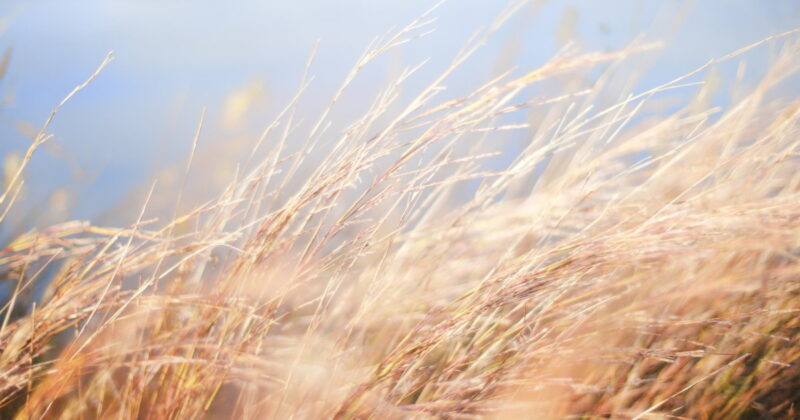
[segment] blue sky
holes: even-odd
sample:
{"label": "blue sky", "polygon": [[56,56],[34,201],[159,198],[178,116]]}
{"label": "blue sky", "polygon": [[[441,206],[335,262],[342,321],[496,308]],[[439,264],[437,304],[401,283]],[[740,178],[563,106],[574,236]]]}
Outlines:
{"label": "blue sky", "polygon": [[[25,149],[27,140],[12,127],[17,120],[39,125],[58,101],[93,70],[108,51],[113,50],[117,58],[98,80],[65,107],[53,126],[57,145],[68,152],[75,164],[92,176],[76,181],[66,160],[47,152],[34,159],[28,179],[32,193],[27,205],[34,205],[47,191],[65,184],[83,197],[73,209],[75,217],[94,217],[117,202],[155,170],[183,157],[188,151],[195,122],[202,108],[208,106],[210,119],[216,119],[227,94],[255,80],[263,81],[268,96],[263,111],[249,116],[247,125],[254,132],[268,123],[270,112],[288,99],[296,87],[305,59],[316,39],[321,41],[310,108],[330,95],[370,40],[391,27],[405,24],[431,5],[432,1],[410,0],[187,1],[11,0],[0,5],[0,16],[7,19],[0,46],[13,49],[11,66],[0,87],[5,102],[0,111],[0,154]],[[556,35],[566,13],[574,16],[577,41],[586,49],[617,49],[639,33],[648,33],[652,39],[667,38],[668,44],[642,83],[651,85],[671,79],[715,57],[762,38],[800,25],[800,3],[795,0],[613,1],[552,1],[545,2],[537,14],[521,13],[465,69],[454,76],[453,89],[485,80],[503,46],[512,40],[520,41],[521,51],[514,64],[526,69],[542,63],[560,47]],[[437,11],[436,33],[390,58],[409,65],[429,56],[434,59],[419,76],[422,81],[444,66],[471,33],[490,22],[506,2],[481,0],[451,0]],[[363,89],[380,84],[380,71],[368,76]],[[682,22],[678,27],[662,23],[671,19]],[[212,141],[224,141],[223,135]]]}

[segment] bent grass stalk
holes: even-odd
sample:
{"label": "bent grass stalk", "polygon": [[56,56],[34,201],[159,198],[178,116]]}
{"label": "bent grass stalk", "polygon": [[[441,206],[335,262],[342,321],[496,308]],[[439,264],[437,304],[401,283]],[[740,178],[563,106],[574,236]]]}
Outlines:
{"label": "bent grass stalk", "polygon": [[[515,3],[488,29],[471,40],[440,75],[405,103],[400,92],[424,63],[408,68],[377,95],[364,115],[336,133],[332,112],[361,70],[383,54],[428,33],[432,20],[427,15],[371,44],[316,121],[303,134],[297,116],[300,96],[309,91],[311,58],[297,94],[256,141],[245,162],[215,199],[184,212],[182,186],[170,220],[162,223],[148,216],[150,197],[172,194],[153,186],[134,225],[117,230],[74,221],[29,233],[15,239],[0,255],[6,281],[16,281],[0,327],[0,400],[4,416],[23,418],[476,418],[562,418],[568,416],[630,418],[793,417],[800,398],[798,299],[800,105],[780,92],[800,68],[796,30],[756,43],[645,92],[611,92],[622,100],[603,108],[597,101],[629,57],[658,45],[636,43],[616,52],[582,53],[568,48],[536,70],[504,73],[458,98],[442,98],[446,80],[521,6]],[[665,116],[645,111],[657,95],[705,86],[692,80],[717,63],[738,57],[768,41],[780,43],[780,51],[761,83],[724,110],[699,107],[695,101]],[[540,98],[525,96],[529,87],[612,62],[594,84]],[[10,207],[22,181],[22,175],[57,111],[109,63],[110,54],[93,75],[58,104],[33,142],[0,201]],[[504,155],[503,135],[520,131],[527,142],[504,168],[488,170],[485,160]],[[30,312],[15,315],[15,308],[28,304],[22,293],[45,280],[47,291]],[[182,183],[189,183],[205,112],[200,118]],[[527,113],[542,118],[510,123],[506,118]],[[46,280],[45,267],[58,267]]]}

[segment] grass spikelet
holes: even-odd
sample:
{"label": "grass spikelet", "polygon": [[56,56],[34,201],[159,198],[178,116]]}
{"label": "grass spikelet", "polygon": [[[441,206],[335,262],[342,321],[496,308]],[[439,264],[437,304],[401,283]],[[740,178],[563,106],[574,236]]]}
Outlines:
{"label": "grass spikelet", "polygon": [[[432,12],[372,42],[316,120],[299,122],[300,98],[311,93],[312,54],[296,95],[266,128],[214,198],[198,204],[189,194],[203,156],[204,110],[177,189],[153,184],[129,226],[100,226],[90,221],[71,221],[18,234],[0,250],[0,266],[9,294],[0,314],[0,410],[3,418],[384,418],[794,418],[800,403],[800,142],[800,103],[791,93],[800,69],[800,38],[795,30],[752,44],[660,85],[633,92],[609,92],[611,81],[635,56],[660,45],[637,42],[617,51],[583,52],[570,45],[538,68],[510,70],[458,97],[447,96],[447,80],[521,6],[514,4],[490,27],[470,41],[441,73],[415,92],[408,85],[421,67],[409,66],[372,97],[369,108],[353,121],[334,121],[340,100],[363,69],[383,55],[430,33]],[[723,107],[710,107],[702,79],[713,66],[734,60],[770,42],[776,54],[762,80]],[[16,201],[27,165],[44,142],[57,111],[95,79],[112,59],[110,53],[95,72],[56,106],[22,157],[6,159],[3,216]],[[669,113],[652,112],[651,102],[680,89],[697,94]],[[237,124],[262,89],[256,84],[239,93],[227,118]],[[501,167],[488,161],[507,154],[504,143],[517,132],[523,143]],[[560,92],[534,97],[531,92],[544,83]],[[570,76],[582,76],[583,84],[561,83]]]}

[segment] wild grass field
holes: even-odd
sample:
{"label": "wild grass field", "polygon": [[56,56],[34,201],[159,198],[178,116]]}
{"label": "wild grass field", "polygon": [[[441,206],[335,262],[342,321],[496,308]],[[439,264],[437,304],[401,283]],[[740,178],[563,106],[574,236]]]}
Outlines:
{"label": "wild grass field", "polygon": [[[207,188],[201,175],[221,163],[201,154],[206,114],[199,115],[191,150],[180,165],[176,188],[161,187],[157,179],[132,200],[136,216],[128,225],[110,226],[75,219],[9,237],[0,255],[4,293],[0,331],[0,418],[130,419],[355,419],[450,418],[787,419],[800,417],[800,105],[800,31],[784,32],[710,59],[705,65],[639,91],[631,88],[640,56],[662,45],[636,39],[620,50],[586,51],[569,44],[538,68],[507,68],[488,81],[476,80],[464,96],[442,99],[450,77],[524,4],[514,3],[456,54],[448,69],[421,85],[415,80],[419,66],[413,62],[377,92],[360,92],[370,106],[353,121],[333,121],[341,98],[365,68],[394,49],[411,46],[434,26],[432,11],[372,42],[316,120],[300,119],[304,97],[313,96],[314,50],[296,94],[226,174],[225,185],[208,200],[194,204],[190,191]],[[0,216],[5,224],[26,184],[26,169],[52,138],[51,122],[114,63],[111,54],[55,108],[33,136],[27,152],[6,163]],[[767,70],[757,83],[718,83],[713,70],[725,65],[746,72],[745,56],[761,51]],[[521,133],[512,157],[505,160],[507,133]],[[721,89],[730,98],[723,107],[712,101]]]}

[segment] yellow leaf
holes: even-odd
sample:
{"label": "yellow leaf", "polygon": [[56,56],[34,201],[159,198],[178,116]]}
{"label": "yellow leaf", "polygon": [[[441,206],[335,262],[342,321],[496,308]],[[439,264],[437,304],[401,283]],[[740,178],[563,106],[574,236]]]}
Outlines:
{"label": "yellow leaf", "polygon": [[264,82],[260,80],[256,80],[235,91],[228,96],[224,104],[223,115],[223,123],[229,127],[234,127],[240,124],[245,113],[256,103],[265,97],[265,87]]}
{"label": "yellow leaf", "polygon": [[4,185],[5,189],[8,189],[13,178],[20,168],[22,164],[22,158],[20,154],[16,152],[11,152],[6,155],[3,163],[4,179]]}

